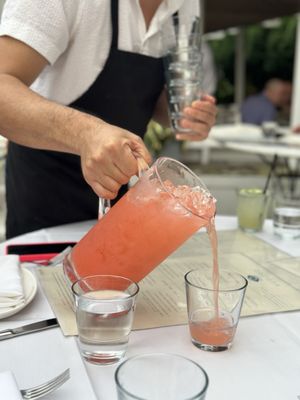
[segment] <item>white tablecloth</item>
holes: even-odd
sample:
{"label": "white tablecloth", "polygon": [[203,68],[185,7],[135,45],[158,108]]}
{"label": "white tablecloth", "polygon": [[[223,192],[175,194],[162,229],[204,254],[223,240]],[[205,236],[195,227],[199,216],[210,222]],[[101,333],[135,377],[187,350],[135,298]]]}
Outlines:
{"label": "white tablecloth", "polygon": [[[141,353],[162,351],[184,355],[194,360],[204,367],[209,376],[210,382],[207,396],[207,400],[229,399],[234,400],[263,400],[267,399],[278,400],[297,400],[300,395],[300,312],[286,313],[244,318],[240,321],[234,344],[231,350],[219,353],[203,352],[191,344],[187,326],[181,326],[138,331],[131,334],[127,356]],[[51,396],[52,400],[95,400],[116,400],[116,395],[113,375],[116,366],[101,367],[86,363],[81,360],[75,338],[64,338],[59,329],[55,328],[47,331],[0,342],[0,370],[13,370],[20,387],[27,387],[41,382],[59,373],[67,367],[71,368],[71,380]],[[13,242],[26,242],[72,240],[78,240],[94,222],[87,222],[43,230],[14,239]],[[39,290],[37,296],[27,308],[13,317],[0,321],[0,330],[36,320],[48,318],[53,315],[41,290]],[[270,221],[267,221],[264,232],[258,235],[279,248],[296,256],[300,256],[300,241],[282,242],[273,235]],[[217,217],[217,229],[234,229],[237,225],[235,217]],[[4,249],[3,243],[0,250]]]}
{"label": "white tablecloth", "polygon": [[252,153],[257,155],[268,156],[272,157],[276,154],[280,157],[288,159],[300,159],[300,147],[293,144],[289,144],[285,142],[280,142],[266,141],[263,143],[247,143],[231,141],[227,141],[224,145],[228,149],[240,151],[248,153]]}
{"label": "white tablecloth", "polygon": [[245,153],[264,156],[270,159],[276,154],[280,157],[288,160],[288,163],[291,170],[297,169],[297,162],[300,158],[300,135],[295,134],[289,129],[279,128],[278,131],[284,136],[278,139],[266,138],[263,134],[261,127],[255,125],[242,123],[233,124],[217,125],[212,128],[209,137],[204,141],[196,141],[186,142],[184,146],[185,150],[200,151],[202,155],[201,160],[202,164],[207,164],[209,160],[209,153],[211,149],[235,150],[237,153]]}

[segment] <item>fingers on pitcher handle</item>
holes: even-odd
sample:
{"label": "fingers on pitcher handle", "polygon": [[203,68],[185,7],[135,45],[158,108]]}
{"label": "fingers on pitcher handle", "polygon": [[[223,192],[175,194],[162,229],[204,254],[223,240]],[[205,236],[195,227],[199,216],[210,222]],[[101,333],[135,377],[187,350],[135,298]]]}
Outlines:
{"label": "fingers on pitcher handle", "polygon": [[[109,211],[111,207],[111,203],[109,199],[99,198],[99,204],[98,215],[98,219],[100,219]],[[138,176],[141,177],[145,171],[149,169],[149,167],[146,161],[141,157],[137,155],[136,158],[137,158],[138,168]]]}
{"label": "fingers on pitcher handle", "polygon": [[98,215],[98,219],[100,219],[109,211],[111,207],[111,203],[109,199],[99,198],[99,204]]}
{"label": "fingers on pitcher handle", "polygon": [[140,178],[143,174],[143,173],[149,169],[149,166],[146,161],[142,157],[138,156],[135,158],[137,159],[138,169],[138,177]]}

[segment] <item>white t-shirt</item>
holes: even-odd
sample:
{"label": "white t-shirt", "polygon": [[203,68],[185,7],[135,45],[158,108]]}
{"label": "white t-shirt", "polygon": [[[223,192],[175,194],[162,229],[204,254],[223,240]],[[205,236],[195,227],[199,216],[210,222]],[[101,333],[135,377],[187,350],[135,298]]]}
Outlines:
{"label": "white t-shirt", "polygon": [[[31,86],[34,91],[51,100],[64,104],[69,104],[81,96],[93,83],[103,68],[108,57],[112,36],[110,0],[6,0],[2,15],[0,27],[0,35],[8,35],[25,43],[34,49],[47,59],[49,63]],[[147,31],[139,0],[119,0],[119,34],[118,49],[156,57],[160,57],[163,53],[159,31],[161,25],[167,21],[171,21],[172,14],[178,10],[181,15],[199,14],[199,0],[164,0],[154,16]],[[204,84],[205,89],[210,92],[214,89],[215,81],[211,60],[207,51],[205,71]]]}

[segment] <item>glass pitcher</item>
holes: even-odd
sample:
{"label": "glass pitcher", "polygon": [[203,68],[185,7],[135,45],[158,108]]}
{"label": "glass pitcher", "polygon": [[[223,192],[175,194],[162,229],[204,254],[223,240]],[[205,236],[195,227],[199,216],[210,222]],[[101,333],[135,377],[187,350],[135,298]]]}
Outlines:
{"label": "glass pitcher", "polygon": [[144,277],[182,244],[186,240],[202,227],[208,226],[215,213],[215,200],[198,177],[183,164],[170,158],[163,157],[158,159],[141,177],[138,181],[96,224],[76,245],[64,260],[64,271],[69,280],[73,282],[87,275],[102,274],[112,274],[126,277],[136,282],[140,281]]}

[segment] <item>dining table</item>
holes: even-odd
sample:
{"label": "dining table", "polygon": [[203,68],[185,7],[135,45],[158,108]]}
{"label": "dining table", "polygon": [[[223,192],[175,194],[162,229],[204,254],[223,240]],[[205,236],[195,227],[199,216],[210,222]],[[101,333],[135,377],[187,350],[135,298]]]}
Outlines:
{"label": "dining table", "polygon": [[[213,127],[207,140],[200,142],[195,141],[187,142],[184,147],[185,152],[199,152],[199,160],[201,164],[209,164],[211,151],[217,150],[225,153],[229,151],[232,158],[239,157],[243,154],[250,157],[254,157],[253,162],[258,159],[273,169],[272,173],[276,178],[276,185],[278,191],[284,191],[286,185],[288,193],[293,197],[298,196],[298,186],[300,175],[300,135],[295,133],[288,127],[284,127],[278,126],[271,136],[264,135],[263,127],[245,123],[237,123],[235,124],[220,124]],[[281,178],[287,179],[287,185],[282,182],[285,181]]]}
{"label": "dining table", "polygon": [[[206,400],[230,399],[235,400],[300,400],[300,290],[299,292],[299,311],[276,313],[241,318],[239,324],[232,348],[222,352],[212,352],[200,350],[192,344],[187,324],[182,325],[136,330],[131,333],[126,358],[137,354],[163,352],[182,355],[200,364],[208,374],[209,384]],[[15,377],[20,388],[33,386],[54,377],[65,369],[70,368],[71,379],[46,398],[50,400],[117,400],[117,395],[114,374],[118,364],[106,366],[94,365],[83,360],[80,354],[76,335],[65,337],[58,326],[44,331],[0,341],[0,371],[11,370]],[[0,253],[4,254],[8,243],[45,243],[67,241],[78,241],[97,221],[85,221],[77,223],[44,229],[22,235],[0,244]],[[38,283],[37,293],[33,299],[23,310],[12,316],[0,320],[0,330],[16,327],[33,322],[53,318],[54,313],[49,304],[38,278],[35,265],[26,264],[20,267],[28,268],[36,276]],[[253,235],[292,256],[299,267],[300,240],[283,240],[274,235],[272,221],[266,220],[263,231]],[[235,216],[220,216],[216,217],[216,231],[237,229],[237,220]]]}
{"label": "dining table", "polygon": [[227,151],[232,150],[242,153],[249,153],[267,159],[271,159],[276,155],[281,158],[287,160],[291,170],[299,166],[300,152],[300,135],[294,134],[290,128],[282,127],[278,127],[275,135],[269,137],[264,134],[262,127],[256,125],[244,123],[237,123],[235,124],[224,124],[216,125],[211,129],[209,137],[203,142],[192,141],[185,144],[185,150],[204,152],[204,163],[208,163],[209,159],[206,156],[206,151],[215,149]]}
{"label": "dining table", "polygon": [[[224,142],[224,147],[227,149],[250,154],[254,154],[261,157],[266,162],[272,166],[274,166],[274,172],[281,190],[283,189],[280,178],[288,178],[288,187],[290,195],[294,197],[297,190],[297,183],[300,177],[300,137],[295,135],[286,135],[285,137],[278,139],[274,139],[272,138],[261,141],[228,141]],[[286,172],[281,171],[282,168],[277,168],[279,164],[277,160],[282,160],[284,163]]]}

